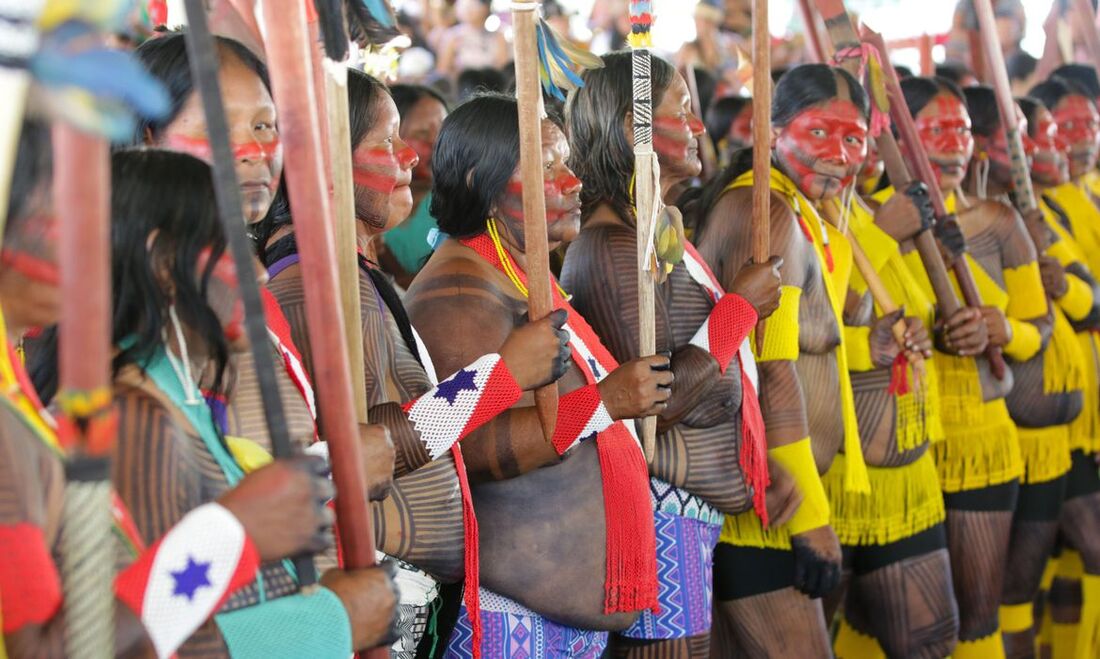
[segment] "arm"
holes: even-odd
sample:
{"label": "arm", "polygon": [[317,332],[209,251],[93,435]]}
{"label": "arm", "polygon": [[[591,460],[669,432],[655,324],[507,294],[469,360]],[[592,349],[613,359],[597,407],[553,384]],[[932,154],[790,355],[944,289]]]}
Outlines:
{"label": "arm", "polygon": [[1074,262],[1066,267],[1067,292],[1056,301],[1070,319],[1076,331],[1090,329],[1100,329],[1100,286],[1085,266],[1078,262]]}
{"label": "arm", "polygon": [[1021,216],[1014,209],[1003,207],[1008,217],[996,222],[1002,233],[1003,272],[1006,291],[1009,297],[1006,315],[1011,331],[1011,338],[1004,347],[1007,355],[1016,361],[1025,361],[1033,357],[1046,346],[1049,341],[1053,326],[1053,317],[1048,304],[1039,269],[1036,250]]}
{"label": "arm", "polygon": [[[634,230],[624,225],[590,227],[570,248],[562,274],[563,285],[573,295],[572,304],[592,326],[615,358],[622,364],[639,357],[637,340],[639,323],[636,266],[636,240]],[[724,370],[706,351],[689,343],[673,349],[671,309],[671,283],[667,280],[657,288],[655,311],[657,352],[671,352],[671,367],[674,377],[669,405],[658,417],[658,430],[663,433],[673,427],[699,404],[719,381]]]}
{"label": "arm", "polygon": [[[424,340],[439,375],[452,374],[482,355],[499,351],[524,311],[523,301],[500,290],[490,278],[495,274],[487,265],[465,258],[452,256],[436,267],[423,271],[406,298],[410,319]],[[471,481],[509,479],[542,466],[556,463],[561,458],[544,437],[532,394],[523,395],[509,410],[496,416],[463,439],[463,452]],[[445,249],[459,249],[456,245]]]}

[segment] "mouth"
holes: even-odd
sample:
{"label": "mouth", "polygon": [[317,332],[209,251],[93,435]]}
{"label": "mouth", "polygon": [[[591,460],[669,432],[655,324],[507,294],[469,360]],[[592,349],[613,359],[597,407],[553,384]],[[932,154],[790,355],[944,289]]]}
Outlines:
{"label": "mouth", "polygon": [[254,180],[241,183],[240,188],[241,192],[245,194],[256,194],[262,192],[270,192],[272,187],[271,182],[269,181],[264,181]]}

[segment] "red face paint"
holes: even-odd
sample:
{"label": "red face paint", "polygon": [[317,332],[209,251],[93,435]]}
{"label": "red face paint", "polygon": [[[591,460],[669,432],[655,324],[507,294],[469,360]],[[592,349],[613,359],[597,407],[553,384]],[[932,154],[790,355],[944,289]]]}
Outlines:
{"label": "red face paint", "polygon": [[[211,272],[210,286],[207,292],[207,302],[222,321],[224,334],[229,342],[235,342],[243,336],[244,311],[243,304],[239,294],[240,284],[237,269],[229,253],[223,253],[215,263]],[[201,275],[206,273],[213,250],[207,247],[200,252],[196,264],[197,272]],[[225,306],[230,307],[227,313]]]}
{"label": "red face paint", "polygon": [[693,176],[701,166],[698,155],[698,136],[706,130],[701,121],[689,113],[672,116],[655,116],[653,120],[653,144],[654,150],[662,161],[662,166],[676,172],[682,171],[688,176]]}
{"label": "red face paint", "polygon": [[13,249],[5,248],[0,251],[0,263],[5,268],[19,273],[28,279],[52,286],[60,286],[60,272],[57,264],[49,260],[24,252]]}
{"label": "red face paint", "polygon": [[[192,137],[175,134],[167,134],[163,140],[163,146],[171,150],[185,153],[211,164],[213,158],[212,146],[206,137]],[[267,142],[254,142],[236,143],[231,145],[232,154],[235,160],[260,161],[272,162],[281,152],[281,144],[278,137]]]}
{"label": "red face paint", "polygon": [[1078,95],[1071,95],[1064,98],[1054,109],[1052,113],[1060,135],[1069,145],[1070,170],[1073,177],[1078,177],[1095,166],[1098,152],[1100,148],[1100,118],[1094,105],[1085,97]]}
{"label": "red face paint", "polygon": [[846,100],[833,100],[821,105],[811,107],[801,112],[787,125],[782,127],[775,145],[776,154],[787,173],[810,199],[818,200],[834,196],[853,181],[866,157],[867,145],[867,122],[853,103]]}
{"label": "red face paint", "polygon": [[1049,113],[1040,111],[1036,118],[1033,140],[1035,149],[1031,171],[1033,180],[1042,185],[1053,186],[1062,184],[1069,180],[1068,162],[1065,153],[1067,148],[1065,142],[1059,137],[1057,125]]}
{"label": "red face paint", "polygon": [[0,265],[19,273],[28,279],[52,286],[60,286],[60,272],[56,252],[60,236],[60,227],[56,217],[52,215],[39,215],[24,219],[0,252]]}
{"label": "red face paint", "polygon": [[[581,180],[570,172],[566,171],[551,179],[544,179],[544,185],[545,205],[548,222],[552,223],[576,212],[579,208],[579,196],[582,185]],[[513,178],[506,184],[506,193],[515,200],[514,205],[518,208],[522,208],[522,201],[523,185],[521,180]]]}
{"label": "red face paint", "polygon": [[212,148],[209,141],[204,137],[192,137],[170,133],[165,135],[161,145],[170,150],[185,153],[210,164],[213,160]]}
{"label": "red face paint", "polygon": [[388,148],[360,149],[353,154],[353,179],[356,184],[377,192],[391,194],[395,188],[409,184],[411,177],[407,174],[418,161],[418,156],[412,148],[404,146],[395,153]]}
{"label": "red face paint", "polygon": [[915,116],[915,125],[922,142],[928,152],[929,158],[941,186],[951,190],[957,187],[965,177],[967,166],[973,154],[974,144],[969,115],[961,101],[950,93],[940,93],[924,108]]}
{"label": "red face paint", "polygon": [[255,142],[236,144],[232,145],[233,155],[236,160],[261,161],[271,162],[281,150],[281,142],[276,138],[267,142]]}

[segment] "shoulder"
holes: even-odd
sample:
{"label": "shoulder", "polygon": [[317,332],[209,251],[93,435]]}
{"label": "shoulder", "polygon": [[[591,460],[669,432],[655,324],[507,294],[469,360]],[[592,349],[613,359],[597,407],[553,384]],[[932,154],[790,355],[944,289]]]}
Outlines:
{"label": "shoulder", "polygon": [[519,294],[497,269],[471,249],[454,240],[448,240],[431,258],[426,265],[417,275],[407,291],[405,300],[411,314],[421,304],[445,299],[456,300],[467,298],[476,298],[508,306],[520,300]]}

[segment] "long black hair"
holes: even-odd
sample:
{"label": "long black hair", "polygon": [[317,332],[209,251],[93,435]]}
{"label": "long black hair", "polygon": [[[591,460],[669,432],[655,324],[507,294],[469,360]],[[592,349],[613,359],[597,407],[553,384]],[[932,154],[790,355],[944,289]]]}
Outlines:
{"label": "long black hair", "polygon": [[34,215],[38,209],[36,205],[42,203],[44,191],[49,189],[52,173],[52,154],[49,124],[34,120],[25,120],[21,127],[14,168],[12,175],[4,232],[7,234],[20,228],[20,224]]}
{"label": "long black hair", "polygon": [[[167,116],[154,122],[143,118],[139,123],[132,141],[136,144],[144,144],[147,134],[156,140],[167,126],[175,120],[195,89],[191,74],[184,32],[173,32],[145,42],[135,50],[135,54],[150,73],[164,84],[170,96],[171,110]],[[219,55],[229,53],[257,75],[270,94],[271,89],[267,66],[244,45],[230,38],[215,36],[216,44]]]}
{"label": "long black hair", "polygon": [[[790,69],[780,79],[774,90],[771,121],[774,127],[784,128],[799,114],[810,107],[838,97],[842,90],[840,81],[844,81],[850,99],[866,121],[870,119],[870,101],[863,88],[855,77],[844,69],[821,64],[805,64]],[[703,234],[707,216],[724,192],[728,185],[752,167],[754,148],[770,148],[769,144],[757,145],[734,153],[728,166],[708,183],[688,210],[691,217],[685,220],[696,226],[696,236]]]}
{"label": "long black hair", "polygon": [[1028,96],[1018,97],[1014,100],[1020,108],[1028,124],[1028,135],[1035,138],[1037,128],[1036,121],[1036,115],[1040,109],[1045,109],[1045,105],[1041,100]]}
{"label": "long black hair", "polygon": [[[212,171],[207,164],[186,154],[156,149],[135,149],[116,152],[111,161],[113,340],[115,346],[132,336],[133,343],[118,353],[113,363],[114,371],[129,363],[141,365],[163,341],[163,332],[169,325],[169,305],[174,305],[181,321],[197,335],[214,366],[213,391],[222,393],[223,375],[229,358],[228,345],[220,320],[206,300],[208,282],[218,259],[225,251],[225,241],[214,200]],[[208,247],[212,251],[203,272],[196,271],[200,253]],[[162,287],[162,272],[168,273],[173,291],[169,292]]]}
{"label": "long black hair", "polygon": [[442,231],[457,238],[473,236],[483,232],[493,205],[500,196],[519,163],[519,138],[518,107],[514,98],[497,93],[477,96],[457,107],[443,122],[432,159],[433,184],[430,211]]}
{"label": "long black hair", "polygon": [[[352,150],[360,143],[375,125],[378,115],[376,105],[378,100],[390,94],[385,84],[370,75],[354,69],[348,69],[347,89],[349,108],[349,125]],[[285,175],[266,217],[251,227],[251,236],[261,259],[266,262],[265,249],[269,238],[283,226],[292,223],[292,218],[286,183]]]}
{"label": "long black hair", "polygon": [[[571,153],[569,166],[582,181],[582,219],[586,219],[599,204],[606,203],[623,219],[632,219],[633,213],[629,185],[634,169],[633,146],[624,128],[624,121],[632,109],[633,96],[632,79],[632,56],[630,52],[620,51],[602,56],[603,68],[588,70],[582,75],[585,86],[569,94],[565,109]],[[652,57],[652,107],[657,108],[676,75],[673,66],[661,58]]]}

